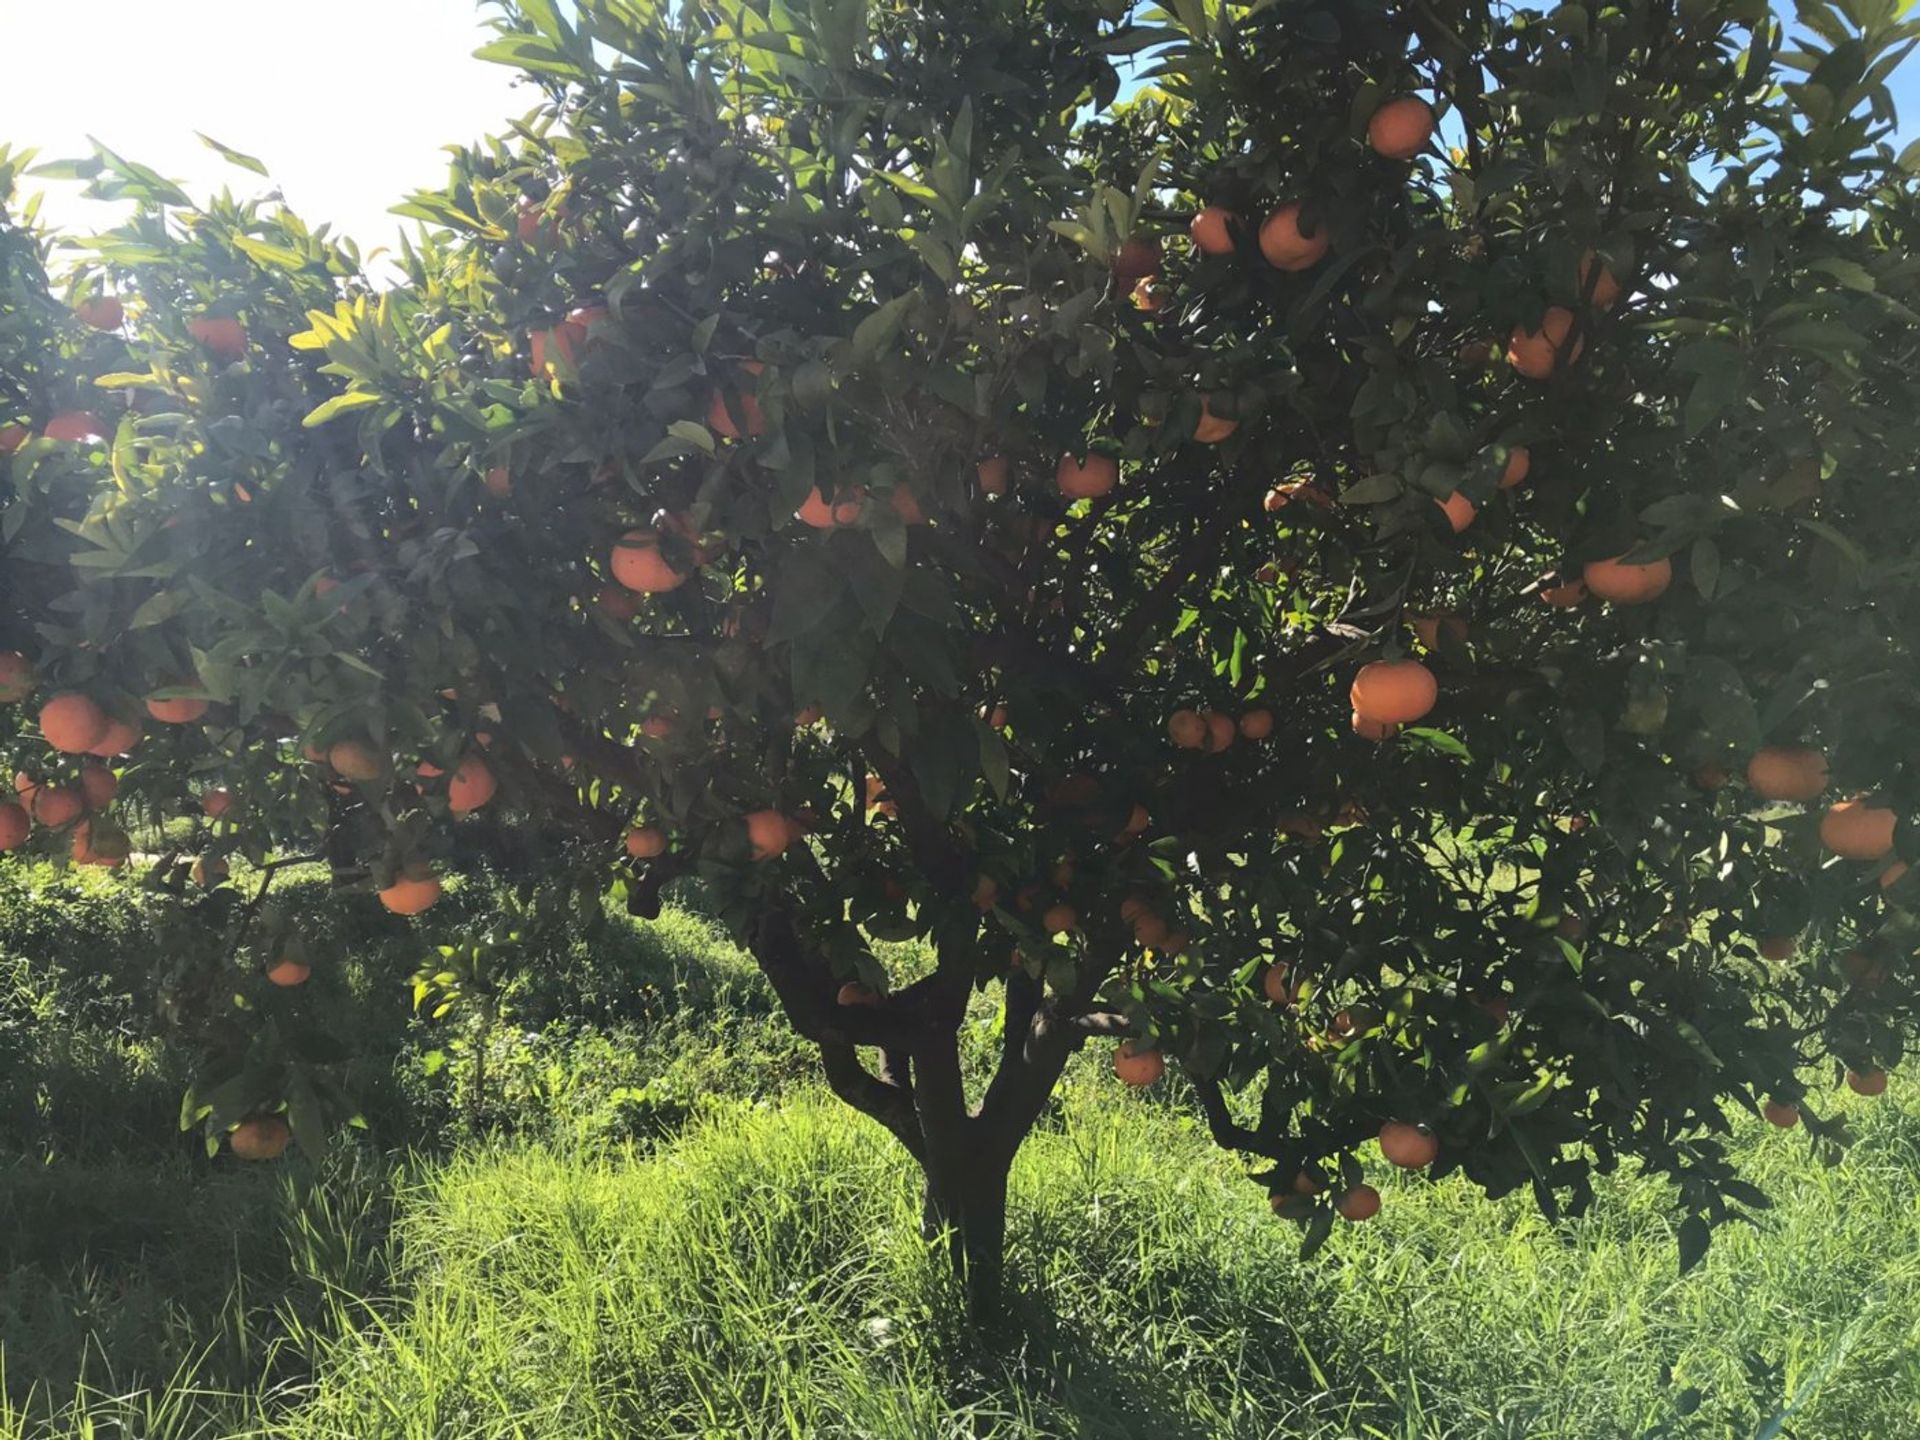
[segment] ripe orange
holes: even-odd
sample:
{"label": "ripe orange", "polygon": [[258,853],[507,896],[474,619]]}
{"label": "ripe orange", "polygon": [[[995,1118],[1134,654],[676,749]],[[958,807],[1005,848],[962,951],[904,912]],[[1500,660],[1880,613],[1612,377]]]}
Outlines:
{"label": "ripe orange", "polygon": [[1165,949],[1173,933],[1165,920],[1151,909],[1142,906],[1129,922],[1136,942],[1145,947],[1155,949]]}
{"label": "ripe orange", "polygon": [[1552,608],[1573,608],[1583,604],[1590,594],[1584,581],[1572,580],[1549,584],[1543,583],[1538,593],[1541,602]]}
{"label": "ripe orange", "polygon": [[291,1135],[287,1122],[279,1116],[259,1116],[244,1121],[232,1131],[229,1137],[230,1148],[236,1157],[249,1161],[265,1161],[278,1158],[287,1148]]}
{"label": "ripe orange", "polygon": [[1884,868],[1878,876],[1877,883],[1881,890],[1888,890],[1904,878],[1910,868],[1907,862],[1896,860]]}
{"label": "ripe orange", "polygon": [[1146,806],[1136,803],[1131,806],[1128,818],[1122,830],[1121,838],[1129,839],[1145,832],[1151,826],[1151,816]]}
{"label": "ripe orange", "polygon": [[418,915],[436,903],[442,894],[442,884],[438,878],[430,875],[418,878],[403,874],[396,877],[392,884],[378,892],[380,901],[390,912],[403,916]]}
{"label": "ripe orange", "polygon": [[1071,932],[1076,929],[1078,922],[1077,913],[1073,906],[1063,902],[1054,904],[1042,914],[1042,928],[1050,935],[1057,935]]}
{"label": "ripe orange", "polygon": [[[1577,279],[1579,292],[1583,298],[1587,297],[1589,283],[1592,285],[1591,303],[1600,310],[1610,310],[1622,294],[1622,285],[1609,268],[1599,261],[1594,251],[1588,250],[1580,263]],[[1600,265],[1597,278],[1593,273],[1596,264]]]}
{"label": "ripe orange", "polygon": [[1768,1099],[1762,1106],[1762,1112],[1766,1120],[1775,1127],[1783,1129],[1791,1129],[1799,1124],[1801,1117],[1798,1107],[1792,1104],[1779,1103]]}
{"label": "ripe orange", "polygon": [[640,726],[641,732],[646,738],[659,740],[669,738],[675,731],[675,720],[671,714],[657,714],[648,717]]}
{"label": "ripe orange", "polygon": [[1056,468],[1056,482],[1063,495],[1075,501],[1102,497],[1112,492],[1118,481],[1118,464],[1112,457],[1098,454],[1090,454],[1080,457],[1068,454],[1061,457]]}
{"label": "ripe orange", "polygon": [[1194,438],[1198,443],[1207,444],[1219,443],[1232,435],[1238,428],[1238,421],[1214,415],[1207,401],[1203,399],[1201,413],[1194,432]]}
{"label": "ripe orange", "polygon": [[1886,1072],[1878,1068],[1864,1072],[1856,1072],[1849,1070],[1846,1077],[1847,1086],[1861,1096],[1871,1098],[1880,1096],[1886,1092],[1889,1082]]}
{"label": "ripe orange", "polygon": [[1891,809],[1869,805],[1864,799],[1856,798],[1837,803],[1828,809],[1820,824],[1819,833],[1822,844],[1843,859],[1875,861],[1884,857],[1892,850],[1897,817]]}
{"label": "ripe orange", "polygon": [[1730,778],[1724,766],[1714,762],[1705,762],[1695,768],[1689,776],[1689,782],[1697,789],[1706,793],[1714,793],[1725,787]]}
{"label": "ripe orange", "polygon": [[112,770],[106,766],[90,762],[82,767],[80,774],[80,790],[88,809],[97,811],[105,808],[112,803],[117,794],[119,780]]}
{"label": "ripe orange", "polygon": [[71,824],[83,814],[85,806],[82,796],[72,788],[62,786],[42,785],[33,792],[32,809],[34,819],[40,824],[49,828],[60,828]]}
{"label": "ripe orange", "polygon": [[1395,738],[1402,728],[1401,724],[1378,721],[1363,716],[1356,711],[1352,713],[1350,722],[1353,733],[1360,738],[1375,742],[1382,742]]}
{"label": "ripe orange", "polygon": [[1424,646],[1430,650],[1440,650],[1443,638],[1450,644],[1465,644],[1469,635],[1467,623],[1457,614],[1444,611],[1425,614],[1409,615],[1406,620]]}
{"label": "ripe orange", "polygon": [[787,817],[775,810],[765,809],[747,814],[745,820],[752,856],[757,861],[771,860],[781,854],[794,839],[793,828]]}
{"label": "ripe orange", "polygon": [[1583,580],[1589,591],[1603,600],[1620,605],[1630,605],[1646,603],[1659,597],[1670,587],[1673,573],[1671,561],[1664,557],[1644,563],[1626,563],[1617,558],[1590,562],[1583,568]]}
{"label": "ripe orange", "polygon": [[658,533],[650,529],[634,529],[623,534],[613,548],[609,569],[614,579],[628,590],[645,594],[665,593],[678,588],[689,577],[686,572],[675,570],[662,553]]}
{"label": "ripe orange", "polygon": [[1257,708],[1246,713],[1240,718],[1239,727],[1241,735],[1251,741],[1260,741],[1269,738],[1273,732],[1275,721],[1271,710],[1264,708]]}
{"label": "ripe orange", "polygon": [[1780,962],[1791,958],[1796,952],[1796,939],[1790,935],[1777,935],[1764,938],[1758,943],[1758,951],[1761,957],[1771,962]]}
{"label": "ripe orange", "polygon": [[1304,1168],[1297,1172],[1291,1183],[1291,1189],[1296,1195],[1310,1196],[1323,1193],[1325,1187],[1317,1171]]}
{"label": "ripe orange", "polygon": [[881,1003],[881,995],[871,987],[856,981],[849,981],[840,986],[836,996],[837,1004],[844,1007],[878,1007]]}
{"label": "ripe orange", "polygon": [[1362,1222],[1370,1219],[1379,1213],[1382,1203],[1381,1197],[1376,1188],[1362,1183],[1343,1193],[1335,1203],[1335,1209],[1341,1217],[1351,1222]]}
{"label": "ripe orange", "polygon": [[187,327],[190,337],[210,353],[219,358],[231,361],[243,358],[247,347],[247,332],[238,320],[230,317],[200,316],[189,320]]}
{"label": "ripe orange", "polygon": [[49,420],[43,431],[44,437],[50,440],[65,442],[81,442],[91,440],[103,440],[109,433],[107,426],[99,417],[89,412],[74,411],[57,414]]}
{"label": "ripe orange", "polygon": [[84,754],[105,737],[110,722],[101,707],[89,697],[75,692],[65,692],[52,697],[40,710],[39,724],[43,739],[56,750],[70,754]]}
{"label": "ripe orange", "polygon": [[450,809],[456,814],[469,813],[486,805],[494,796],[497,790],[497,782],[491,770],[479,756],[467,753],[457,764],[449,781],[448,792]]}
{"label": "ripe orange", "polygon": [[310,979],[311,967],[298,959],[288,956],[280,959],[265,971],[266,977],[273,985],[283,988],[297,987]]}
{"label": "ripe orange", "polygon": [[906,526],[918,526],[928,523],[926,515],[917,498],[911,490],[902,485],[896,487],[889,492],[889,502],[892,509]]}
{"label": "ripe orange", "polygon": [[1275,1005],[1286,1006],[1296,1002],[1300,992],[1299,984],[1292,980],[1288,963],[1277,961],[1267,967],[1262,978],[1262,990],[1267,999]]}
{"label": "ripe orange", "polygon": [[1262,225],[1259,235],[1259,246],[1265,259],[1276,268],[1289,272],[1303,271],[1317,264],[1328,252],[1330,237],[1324,224],[1316,226],[1312,235],[1304,233],[1301,223],[1301,205],[1292,203],[1273,211]]}
{"label": "ripe orange", "polygon": [[228,814],[233,806],[233,798],[230,792],[223,788],[215,788],[207,791],[202,800],[203,811],[209,818],[217,820]]}
{"label": "ripe orange", "polygon": [[1415,660],[1374,661],[1362,667],[1353,681],[1350,694],[1353,713],[1366,719],[1387,724],[1405,724],[1422,718],[1432,710],[1437,701],[1437,681],[1425,665]]}
{"label": "ripe orange", "polygon": [[1509,447],[1507,462],[1498,486],[1503,489],[1517,487],[1526,480],[1530,472],[1530,449],[1523,445]]}
{"label": "ripe orange", "polygon": [[1156,274],[1161,266],[1161,247],[1158,239],[1129,239],[1121,245],[1112,260],[1112,274],[1125,288],[1129,288],[1140,279]]}
{"label": "ripe orange", "polygon": [[[744,422],[745,434],[757,438],[765,433],[765,417],[752,385],[744,382],[736,382],[739,394],[730,401],[724,389],[717,389],[711,394],[706,419],[708,428],[722,437],[731,440],[739,440],[743,434],[740,422]],[[756,360],[745,360],[737,367],[744,376],[757,377],[764,372],[764,365]]]}
{"label": "ripe orange", "polygon": [[1231,717],[1217,712],[1207,712],[1204,717],[1208,728],[1208,735],[1204,747],[1210,753],[1219,753],[1232,746],[1237,734],[1237,727]]}
{"label": "ripe orange", "polygon": [[230,875],[230,865],[224,858],[200,856],[196,858],[190,872],[190,881],[200,888],[212,888],[224,882]]}
{"label": "ripe orange", "polygon": [[1207,745],[1210,737],[1210,727],[1206,718],[1196,711],[1184,708],[1175,711],[1169,718],[1168,727],[1170,736],[1174,744],[1181,748],[1199,749]]}
{"label": "ripe orange", "polygon": [[1398,161],[1410,160],[1420,153],[1431,140],[1437,122],[1430,104],[1415,96],[1401,96],[1387,102],[1375,111],[1368,124],[1368,141],[1375,152],[1385,158]]}
{"label": "ripe orange", "polygon": [[1439,1153],[1439,1142],[1431,1132],[1419,1125],[1402,1121],[1389,1121],[1383,1125],[1379,1133],[1380,1146],[1384,1156],[1391,1164],[1404,1169],[1422,1169],[1433,1163]]}
{"label": "ripe orange", "polygon": [[1803,803],[1817,798],[1826,788],[1828,781],[1828,765],[1825,756],[1817,750],[1807,746],[1767,746],[1756,752],[1750,761],[1746,773],[1749,785],[1762,799]]}
{"label": "ripe orange", "polygon": [[1140,1047],[1136,1041],[1130,1039],[1122,1042],[1116,1049],[1113,1062],[1114,1074],[1126,1085],[1137,1088],[1150,1086],[1161,1078],[1165,1071],[1165,1060],[1157,1049]]}
{"label": "ripe orange", "polygon": [[885,784],[877,775],[870,774],[865,777],[863,790],[865,810],[869,813],[877,813],[889,817],[897,815],[897,805],[888,796]]}
{"label": "ripe orange", "polygon": [[1472,524],[1478,510],[1462,492],[1455,491],[1444,499],[1435,499],[1436,503],[1444,513],[1453,532],[1458,535]]}
{"label": "ripe orange", "polygon": [[1009,463],[1005,458],[996,456],[979,462],[976,469],[979,486],[983,494],[994,496],[1006,494],[1009,483]]}
{"label": "ripe orange", "polygon": [[24,699],[31,693],[35,679],[35,672],[31,661],[17,651],[0,652],[0,703],[16,703]]}
{"label": "ripe orange", "polygon": [[204,717],[210,708],[208,701],[194,698],[167,698],[149,697],[144,704],[151,718],[161,723],[182,725],[195,723]]}
{"label": "ripe orange", "polygon": [[124,303],[117,298],[110,296],[89,297],[75,307],[75,314],[82,323],[97,330],[106,331],[116,330],[123,324],[125,316]]}
{"label": "ripe orange", "polygon": [[31,822],[26,810],[12,801],[0,801],[0,853],[16,849],[26,840],[30,832]]}
{"label": "ripe orange", "polygon": [[830,505],[821,490],[817,487],[810,491],[806,499],[796,512],[796,517],[812,528],[825,530],[847,526],[857,522],[865,508],[865,493],[862,486],[851,486],[838,489]]}
{"label": "ripe orange", "polygon": [[1165,309],[1171,302],[1170,292],[1157,274],[1140,278],[1131,291],[1131,300],[1135,308],[1146,314],[1156,314]]}
{"label": "ripe orange", "polygon": [[1204,254],[1212,256],[1231,254],[1235,249],[1233,230],[1238,222],[1238,217],[1224,207],[1208,206],[1196,213],[1190,222],[1189,233],[1196,247]]}
{"label": "ripe orange", "polygon": [[1268,514],[1277,513],[1297,499],[1315,508],[1328,509],[1333,503],[1330,496],[1310,480],[1301,479],[1283,483],[1270,490],[1264,498],[1263,507]]}
{"label": "ripe orange", "polygon": [[1511,333],[1507,355],[1508,361],[1518,373],[1530,379],[1543,380],[1550,377],[1563,359],[1568,365],[1579,359],[1585,340],[1576,338],[1568,345],[1576,321],[1573,313],[1563,307],[1551,307],[1543,314],[1539,330],[1530,330],[1517,325]]}
{"label": "ripe orange", "polygon": [[24,445],[31,436],[30,431],[23,425],[9,423],[5,425],[0,425],[0,456],[12,454]]}
{"label": "ripe orange", "polygon": [[334,743],[327,752],[327,763],[344,779],[359,782],[369,782],[377,780],[385,773],[386,765],[382,756],[368,743],[356,740],[345,740]]}
{"label": "ripe orange", "polygon": [[124,863],[131,853],[131,845],[125,834],[117,829],[104,827],[95,835],[91,824],[84,822],[74,827],[71,850],[72,863],[114,869]]}
{"label": "ripe orange", "polygon": [[630,827],[625,836],[625,848],[630,856],[637,859],[650,859],[664,853],[668,845],[668,838],[660,827],[652,825]]}

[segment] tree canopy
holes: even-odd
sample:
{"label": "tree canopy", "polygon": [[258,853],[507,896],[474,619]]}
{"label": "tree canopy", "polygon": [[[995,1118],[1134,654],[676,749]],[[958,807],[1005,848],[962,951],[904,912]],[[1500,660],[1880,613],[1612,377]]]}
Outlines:
{"label": "tree canopy", "polygon": [[[1920,522],[1901,496],[1920,453],[1915,153],[1896,153],[1887,80],[1920,31],[1893,0],[1801,0],[1791,36],[1761,0],[1618,0],[1529,11],[1479,0],[971,0],[967,5],[820,0],[516,0],[481,56],[522,69],[538,103],[504,135],[457,151],[447,185],[398,207],[423,224],[375,285],[356,250],[271,202],[194,201],[112,152],[41,168],[138,203],[123,227],[62,242],[0,215],[0,650],[1,745],[44,816],[24,845],[115,863],[137,821],[205,809],[193,853],[270,863],[312,852],[404,914],[431,903],[476,809],[513,827],[530,906],[555,924],[597,924],[606,895],[651,914],[664,884],[690,877],[749,946],[837,1092],[890,1129],[928,1171],[930,1211],[983,1266],[998,1249],[1005,1168],[1075,1048],[1112,1035],[1128,1080],[1178,1064],[1214,1131],[1317,1244],[1336,1217],[1371,1214],[1356,1148],[1576,1213],[1623,1156],[1673,1177],[1695,1255],[1713,1225],[1764,1204],[1719,1145],[1729,1101],[1843,1143],[1808,1075],[1882,1086],[1920,1018],[1915,903]],[[216,1142],[246,1121],[314,1145],[351,1107],[289,988],[264,979],[299,928],[174,854],[134,862],[236,938],[228,973],[178,976],[178,1013],[209,1049],[184,1115]],[[954,1040],[971,994],[999,997],[1002,1063],[971,1105]],[[874,942],[918,937],[938,959],[926,974],[891,973]]]}

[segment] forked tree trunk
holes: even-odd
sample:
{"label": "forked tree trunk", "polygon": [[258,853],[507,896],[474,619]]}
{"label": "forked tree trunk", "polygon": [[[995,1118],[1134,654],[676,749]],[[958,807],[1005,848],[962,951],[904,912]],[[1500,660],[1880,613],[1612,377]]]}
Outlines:
{"label": "forked tree trunk", "polygon": [[937,1164],[931,1158],[926,1162],[922,1223],[923,1235],[930,1243],[944,1239],[953,1271],[965,1290],[970,1317],[976,1325],[991,1326],[1001,1318],[1005,1301],[1004,1262],[1010,1157],[1002,1158],[999,1146],[968,1143],[957,1146]]}

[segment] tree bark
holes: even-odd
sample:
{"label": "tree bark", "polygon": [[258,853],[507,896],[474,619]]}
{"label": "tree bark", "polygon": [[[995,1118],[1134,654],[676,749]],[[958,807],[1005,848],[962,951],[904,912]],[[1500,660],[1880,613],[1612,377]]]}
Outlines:
{"label": "tree bark", "polygon": [[981,1144],[977,1136],[947,1152],[930,1152],[923,1164],[925,1179],[922,1222],[923,1235],[930,1243],[944,1239],[954,1273],[964,1288],[970,1320],[978,1327],[992,1327],[1004,1314],[1004,1260],[1008,1180],[1011,1155],[1004,1147]]}

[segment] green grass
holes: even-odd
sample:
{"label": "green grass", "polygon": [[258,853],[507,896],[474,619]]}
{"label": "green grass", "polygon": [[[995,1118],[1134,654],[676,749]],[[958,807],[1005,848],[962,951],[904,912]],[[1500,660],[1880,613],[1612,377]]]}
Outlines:
{"label": "green grass", "polygon": [[[385,1087],[369,1133],[347,1142],[326,1166],[245,1167],[169,1138],[179,1060],[140,1023],[143,979],[162,922],[97,880],[0,871],[0,1300],[0,1438],[691,1437],[1394,1437],[1399,1440],[1792,1435],[1807,1440],[1920,1436],[1920,1087],[1899,1084],[1878,1103],[1837,1095],[1860,1139],[1839,1167],[1815,1165],[1803,1137],[1741,1121],[1736,1148],[1779,1206],[1756,1228],[1724,1229],[1700,1269],[1679,1277],[1667,1187],[1623,1172],[1605,1181],[1591,1215],[1554,1228],[1518,1197],[1493,1204],[1463,1184],[1382,1176],[1386,1211],[1302,1264],[1297,1238],[1173,1096],[1123,1092],[1091,1054],[1079,1061],[1014,1175],[1009,1263],[1018,1298],[1003,1334],[985,1340],[966,1329],[941,1256],[920,1241],[914,1176],[891,1140],[822,1091],[751,967],[705,922],[686,912],[534,957],[507,1023],[486,1038],[488,1090],[468,1104],[471,1047],[428,1076],[448,1033],[407,1020],[399,986],[423,942],[358,900],[308,896],[312,926],[341,961],[316,979],[312,1002],[355,1026],[365,1075]],[[487,908],[477,885],[435,916],[450,931]],[[1789,1430],[1765,1428],[1790,1403]]]}

